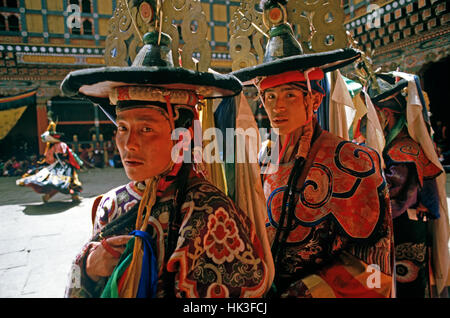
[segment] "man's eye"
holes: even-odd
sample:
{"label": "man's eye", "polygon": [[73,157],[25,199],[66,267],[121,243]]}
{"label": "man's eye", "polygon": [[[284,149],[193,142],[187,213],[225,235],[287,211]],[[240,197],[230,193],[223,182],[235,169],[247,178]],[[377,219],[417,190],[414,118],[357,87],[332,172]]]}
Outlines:
{"label": "man's eye", "polygon": [[148,127],[144,127],[142,130],[145,132],[151,132],[154,130],[152,128]]}
{"label": "man's eye", "polygon": [[119,125],[118,127],[118,131],[126,131],[126,127],[124,126]]}
{"label": "man's eye", "polygon": [[267,96],[266,94],[266,99],[271,100],[275,99],[275,95],[273,94],[268,94]]}

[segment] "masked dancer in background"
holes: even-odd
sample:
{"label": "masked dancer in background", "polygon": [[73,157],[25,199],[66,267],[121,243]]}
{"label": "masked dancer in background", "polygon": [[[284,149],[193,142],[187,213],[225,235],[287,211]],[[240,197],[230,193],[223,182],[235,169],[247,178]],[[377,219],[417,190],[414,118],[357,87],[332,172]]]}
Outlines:
{"label": "masked dancer in background", "polygon": [[82,184],[78,177],[77,171],[82,163],[76,156],[65,142],[61,141],[62,133],[56,131],[56,124],[51,118],[49,114],[50,123],[46,131],[41,136],[42,141],[47,143],[44,155],[44,167],[35,170],[35,173],[30,175],[27,173],[20,179],[16,181],[16,185],[31,187],[36,193],[43,194],[42,199],[46,204],[57,192],[65,194],[71,195],[72,201],[78,203],[81,199],[79,195],[82,190]]}

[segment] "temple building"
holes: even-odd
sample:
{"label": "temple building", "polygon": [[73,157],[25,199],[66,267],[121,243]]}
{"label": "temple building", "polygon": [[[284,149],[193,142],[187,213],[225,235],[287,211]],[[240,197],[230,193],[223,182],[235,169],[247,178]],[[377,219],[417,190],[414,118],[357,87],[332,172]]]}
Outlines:
{"label": "temple building", "polygon": [[[106,39],[111,25],[110,20],[117,8],[123,1],[115,0],[0,0],[0,156],[7,156],[22,150],[25,142],[28,152],[43,152],[45,146],[38,137],[47,127],[47,111],[51,109],[60,129],[70,140],[72,135],[77,134],[79,140],[91,140],[93,134],[101,133],[105,139],[110,139],[114,131],[114,127],[101,111],[87,102],[70,100],[60,96],[59,84],[68,72],[85,67],[98,67],[106,65],[105,58]],[[201,7],[208,23],[207,36],[211,49],[211,60],[209,66],[217,70],[226,72],[230,69],[231,61],[227,46],[228,42],[228,22],[233,12],[240,4],[236,1],[222,1],[201,1]],[[173,23],[180,29],[181,20],[174,19]],[[199,58],[198,52],[192,52],[194,57]]]}
{"label": "temple building", "polygon": [[[104,65],[104,48],[108,27],[108,22],[114,11],[115,0],[94,1],[90,0],[0,0],[0,95],[18,97],[25,92],[35,92],[35,101],[25,105],[28,106],[9,133],[1,142],[2,151],[14,151],[16,147],[21,147],[25,139],[28,151],[43,153],[44,146],[39,137],[48,125],[47,116],[48,106],[58,102],[74,104],[70,111],[57,115],[57,105],[52,109],[56,114],[59,127],[67,136],[76,131],[83,131],[94,123],[94,111],[92,105],[67,100],[60,97],[59,84],[69,71],[90,66],[96,67]],[[81,122],[73,126],[76,121]]]}
{"label": "temple building", "polygon": [[[123,65],[130,62],[129,58],[139,47],[140,43],[132,21],[126,17],[133,14],[144,22],[147,17],[136,8],[129,8],[124,0],[0,0],[0,157],[9,155],[22,149],[31,152],[43,153],[44,145],[38,137],[47,127],[47,111],[52,111],[60,129],[69,140],[75,135],[81,140],[92,140],[94,134],[98,140],[100,133],[105,140],[112,138],[115,128],[101,111],[87,102],[68,99],[60,96],[59,85],[69,71],[87,67],[97,67],[107,65]],[[422,76],[424,89],[429,93],[431,111],[435,114],[441,114],[445,108],[443,100],[447,100],[448,80],[435,81],[436,71],[449,70],[450,28],[449,3],[444,0],[340,0],[345,13],[344,26],[365,51],[373,50],[373,63],[385,70],[399,70],[416,73]],[[199,67],[210,68],[220,72],[229,72],[232,68],[232,55],[230,51],[231,21],[241,5],[240,1],[220,0],[201,0],[199,9],[188,11],[192,18],[187,26],[183,21],[185,14],[177,14],[178,7],[191,1],[167,1],[173,8],[170,18],[180,47],[180,61],[188,62],[187,55],[200,60]],[[194,36],[205,33],[209,45],[198,46],[201,42]],[[184,46],[183,36],[189,36],[189,45]],[[128,0],[128,5],[144,2]],[[142,30],[146,27],[141,24],[136,27]],[[249,1],[252,5],[260,1]]]}
{"label": "temple building", "polygon": [[[440,125],[450,126],[450,119],[446,110],[449,97],[448,89],[450,84],[447,74],[450,69],[450,3],[445,0],[370,0],[343,0],[344,9],[346,14],[345,27],[359,43],[362,49],[366,52],[372,51],[372,57],[375,68],[379,67],[384,71],[398,70],[416,74],[421,77],[421,84],[429,99],[429,105],[432,116],[430,118],[435,132],[439,133]],[[447,139],[447,147],[450,146]]]}

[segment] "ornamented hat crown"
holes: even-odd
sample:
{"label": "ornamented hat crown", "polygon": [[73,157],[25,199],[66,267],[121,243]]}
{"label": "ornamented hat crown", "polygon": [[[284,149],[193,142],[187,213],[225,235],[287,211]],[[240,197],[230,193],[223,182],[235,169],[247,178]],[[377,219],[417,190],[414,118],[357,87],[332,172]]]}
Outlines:
{"label": "ornamented hat crown", "polygon": [[252,80],[258,77],[276,75],[291,71],[297,70],[302,72],[313,69],[320,69],[324,72],[328,72],[345,66],[351,63],[360,57],[360,52],[352,48],[346,48],[316,53],[304,54],[302,47],[295,37],[291,25],[287,22],[286,6],[288,1],[284,0],[265,0],[260,3],[261,8],[264,10],[263,15],[265,23],[272,25],[269,31],[269,38],[264,56],[263,63],[238,70],[231,73],[244,82]]}

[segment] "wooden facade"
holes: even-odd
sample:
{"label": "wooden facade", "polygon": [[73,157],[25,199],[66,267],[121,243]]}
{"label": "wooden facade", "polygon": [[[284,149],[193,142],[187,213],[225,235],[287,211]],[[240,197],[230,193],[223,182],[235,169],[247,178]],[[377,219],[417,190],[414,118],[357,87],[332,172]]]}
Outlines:
{"label": "wooden facade", "polygon": [[425,64],[439,61],[450,54],[450,11],[448,0],[408,0],[380,1],[358,0],[343,0],[347,15],[346,28],[360,44],[365,51],[370,49],[374,50],[374,64],[381,67],[386,71],[398,69],[408,72],[418,73]]}
{"label": "wooden facade", "polygon": [[[39,145],[39,152],[43,153],[44,145],[38,137],[47,127],[47,115],[48,106],[53,104],[52,110],[56,111],[62,131],[69,135],[78,130],[86,130],[86,126],[93,126],[96,121],[100,123],[100,132],[107,130],[106,135],[111,134],[111,125],[100,111],[98,119],[93,109],[80,104],[80,110],[84,117],[74,113],[63,112],[57,113],[58,105],[70,102],[60,98],[59,85],[68,72],[85,67],[99,67],[105,65],[105,44],[110,25],[110,21],[120,0],[0,0],[0,96],[10,96],[38,87],[37,102],[34,119],[38,123],[35,137]],[[239,5],[238,1],[208,1],[201,1],[201,5],[208,22],[207,38],[211,47],[211,67],[225,72],[230,69],[231,61],[227,46],[229,36],[228,21],[233,12]],[[77,25],[76,16],[80,18]],[[182,21],[172,21],[176,24]],[[72,101],[73,105],[78,101]]]}
{"label": "wooden facade", "polygon": [[[97,67],[105,65],[105,45],[110,26],[110,21],[120,0],[0,0],[0,96],[14,95],[38,87],[36,111],[38,125],[35,138],[46,128],[46,114],[48,104],[68,102],[60,98],[59,84],[69,71],[87,67]],[[449,56],[450,46],[450,17],[448,0],[334,0],[342,3],[346,16],[344,26],[360,44],[363,50],[374,49],[374,64],[386,70],[398,69],[409,72],[420,72],[426,64],[437,62]],[[222,0],[200,0],[202,9],[208,23],[207,36],[211,49],[211,62],[210,67],[221,72],[231,71],[232,62],[230,56],[230,21],[240,5],[240,1]],[[67,118],[60,118],[60,122],[69,132],[88,125],[92,126],[95,120],[100,120],[100,130],[111,128],[104,117],[94,118],[93,111],[88,108],[82,108],[87,115],[83,118],[72,119],[69,114]],[[79,126],[73,126],[75,121],[79,121]],[[44,145],[39,142],[41,153]],[[171,21],[176,24],[182,21]],[[74,19],[79,15],[80,20]],[[181,39],[180,46],[184,45]]]}

